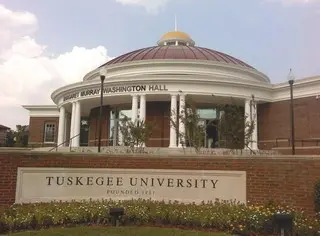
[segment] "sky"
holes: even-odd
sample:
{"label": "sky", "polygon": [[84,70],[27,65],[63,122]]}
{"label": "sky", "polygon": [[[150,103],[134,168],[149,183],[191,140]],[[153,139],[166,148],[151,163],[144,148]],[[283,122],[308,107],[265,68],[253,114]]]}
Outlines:
{"label": "sky", "polygon": [[53,104],[50,98],[51,93],[61,86],[80,81],[86,73],[113,58],[129,51],[155,45],[163,34],[174,29],[174,16],[177,15],[178,30],[188,33],[197,45],[220,51],[243,60],[268,76],[273,84],[286,81],[289,69],[292,68],[296,79],[312,76],[320,75],[320,0],[158,0],[35,0],[0,0],[0,124],[14,128],[18,124],[25,125],[29,123],[29,113],[21,105],[34,105]]}

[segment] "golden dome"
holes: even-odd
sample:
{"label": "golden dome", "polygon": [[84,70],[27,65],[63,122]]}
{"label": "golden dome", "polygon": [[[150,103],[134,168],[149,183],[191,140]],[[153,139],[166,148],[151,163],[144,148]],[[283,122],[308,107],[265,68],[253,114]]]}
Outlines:
{"label": "golden dome", "polygon": [[170,31],[172,32],[168,32],[161,37],[160,41],[172,39],[180,39],[191,40],[191,39],[188,34],[185,33],[180,31]]}
{"label": "golden dome", "polygon": [[159,47],[160,46],[169,45],[181,45],[194,46],[195,44],[195,42],[191,39],[189,35],[181,31],[174,30],[176,31],[171,31],[164,34],[158,42]]}

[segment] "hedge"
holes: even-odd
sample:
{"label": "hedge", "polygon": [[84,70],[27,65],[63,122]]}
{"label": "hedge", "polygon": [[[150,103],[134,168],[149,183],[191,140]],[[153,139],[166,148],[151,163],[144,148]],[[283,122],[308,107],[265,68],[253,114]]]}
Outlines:
{"label": "hedge", "polygon": [[264,206],[246,204],[240,204],[236,202],[224,201],[217,200],[214,202],[203,203],[199,205],[193,204],[185,204],[177,202],[163,202],[138,199],[140,200],[116,201],[111,200],[59,202],[28,204],[16,204],[4,210],[0,217],[0,233],[54,227],[68,227],[78,225],[103,225],[110,226],[112,222],[109,213],[110,208],[117,207],[124,207],[125,213],[121,220],[121,225],[140,225],[171,226],[188,228],[193,229],[197,228],[207,230],[226,232],[239,231],[243,232],[262,233],[271,235],[273,226],[271,221],[272,217],[275,213],[285,213],[294,216],[294,231],[300,235],[318,235],[317,233],[320,229],[320,221],[315,218],[306,218],[303,213],[295,210],[287,206],[280,206],[272,204]]}

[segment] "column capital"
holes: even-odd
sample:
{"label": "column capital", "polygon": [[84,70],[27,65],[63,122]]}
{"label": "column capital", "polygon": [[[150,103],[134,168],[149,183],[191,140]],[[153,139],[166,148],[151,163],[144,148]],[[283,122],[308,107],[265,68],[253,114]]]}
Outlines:
{"label": "column capital", "polygon": [[179,94],[180,100],[185,100],[186,98],[186,94]]}
{"label": "column capital", "polygon": [[178,96],[180,94],[178,93],[170,93],[171,98],[173,96]]}

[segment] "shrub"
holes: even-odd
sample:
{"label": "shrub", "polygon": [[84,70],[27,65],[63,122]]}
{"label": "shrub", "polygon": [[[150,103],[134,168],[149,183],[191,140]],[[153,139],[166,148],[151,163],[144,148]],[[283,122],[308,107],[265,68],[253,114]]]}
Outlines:
{"label": "shrub", "polygon": [[320,213],[320,179],[316,181],[314,188],[314,199],[315,211],[318,213]]}
{"label": "shrub", "polygon": [[101,201],[60,202],[29,204],[14,205],[5,211],[0,218],[0,224],[5,229],[12,231],[45,228],[57,226],[66,226],[98,224],[107,226],[111,224],[111,219],[109,215],[109,209],[112,207],[125,207],[125,215],[121,220],[123,225],[166,225],[191,228],[211,229],[217,231],[226,231],[230,232],[235,230],[239,231],[248,232],[262,233],[266,232],[266,225],[270,220],[275,212],[280,212],[294,215],[294,220],[295,230],[301,235],[315,235],[320,228],[320,222],[315,219],[307,218],[288,207],[274,206],[259,206],[239,204],[235,202],[220,201],[198,204],[184,204],[176,202],[159,202],[148,200],[115,201],[111,200],[99,200]]}

